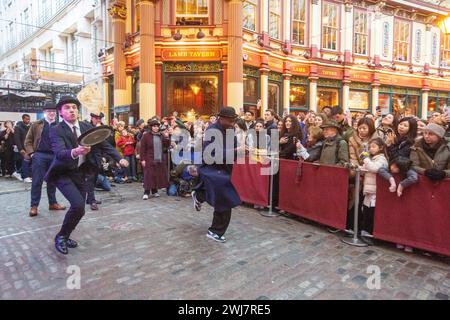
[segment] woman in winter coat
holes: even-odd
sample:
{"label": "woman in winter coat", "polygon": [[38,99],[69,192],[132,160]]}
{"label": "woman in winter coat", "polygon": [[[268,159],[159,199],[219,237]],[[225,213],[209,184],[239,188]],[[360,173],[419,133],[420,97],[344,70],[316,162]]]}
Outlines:
{"label": "woman in winter coat", "polygon": [[377,137],[374,122],[372,119],[364,117],[359,120],[357,126],[357,130],[354,131],[352,137],[350,137],[349,142],[350,161],[353,165],[358,166],[363,166],[363,161],[359,158],[360,154],[364,152],[368,152],[369,146],[369,141]]}
{"label": "woman in winter coat", "polygon": [[410,158],[411,148],[414,144],[417,136],[417,131],[418,127],[416,118],[410,117],[405,117],[399,121],[397,129],[396,135],[393,133],[389,133],[386,141],[387,149],[388,156],[389,160],[393,160],[399,156]]}
{"label": "woman in winter coat", "polygon": [[167,131],[162,134],[160,132],[160,123],[156,120],[151,120],[149,123],[150,130],[143,135],[140,148],[140,159],[144,173],[144,193],[143,200],[148,200],[151,192],[155,197],[159,197],[158,189],[167,188],[168,186],[168,155],[167,150],[170,145],[169,133]]}
{"label": "woman in winter coat", "polygon": [[377,127],[377,133],[378,137],[382,138],[382,140],[386,143],[387,138],[389,133],[395,133],[395,130],[397,126],[397,122],[398,122],[394,115],[391,113],[388,114],[383,116],[381,120],[381,124]]}

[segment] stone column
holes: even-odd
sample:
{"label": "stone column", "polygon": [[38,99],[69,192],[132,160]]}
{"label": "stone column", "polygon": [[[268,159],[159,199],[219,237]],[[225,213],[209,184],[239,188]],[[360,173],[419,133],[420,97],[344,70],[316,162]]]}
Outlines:
{"label": "stone column", "polygon": [[108,11],[112,18],[114,47],[114,106],[121,106],[127,104],[126,79],[126,58],[124,52],[124,44],[126,40],[125,24],[126,22],[126,7],[123,0],[116,0]]}
{"label": "stone column", "polygon": [[375,60],[373,60],[376,65],[380,64],[380,57],[382,54],[383,49],[382,46],[382,33],[383,35],[381,16],[382,18],[381,8],[376,7],[373,13],[373,17],[371,27],[372,25],[372,29],[370,33],[371,43],[374,44],[370,46],[370,50],[369,55]]}
{"label": "stone column", "polygon": [[268,108],[268,90],[269,78],[268,80],[269,70],[267,69],[260,69],[260,73],[261,91],[261,115],[260,115],[262,118],[265,112]]}
{"label": "stone column", "polygon": [[268,46],[269,44],[269,0],[260,0],[260,25],[262,41],[264,46]]}
{"label": "stone column", "polygon": [[227,104],[235,109],[238,114],[243,107],[244,102],[243,81],[243,40],[242,36],[243,24],[243,5],[241,0],[228,0],[229,21],[228,26],[228,67],[227,100]]}
{"label": "stone column", "polygon": [[341,105],[342,105],[345,112],[349,111],[349,99],[350,89],[350,85],[349,81],[345,81],[344,79],[343,84],[342,97],[342,101]]}
{"label": "stone column", "polygon": [[372,114],[376,114],[376,108],[379,104],[379,84],[377,83],[373,83],[372,86],[372,101],[371,106],[372,104],[372,111],[371,109]]}
{"label": "stone column", "polygon": [[147,120],[156,115],[156,78],[155,55],[155,4],[157,0],[141,0],[140,3],[141,24],[140,39],[140,54],[141,58],[140,63],[140,117]]}
{"label": "stone column", "polygon": [[309,93],[309,106],[311,111],[318,112],[317,95],[317,79],[315,78],[310,78]]}
{"label": "stone column", "polygon": [[428,116],[428,106],[429,88],[423,88],[422,91],[422,98],[421,113],[420,117],[424,120],[427,120]]}
{"label": "stone column", "polygon": [[109,124],[109,120],[110,120],[109,116],[110,112],[109,97],[109,78],[105,76],[104,78],[103,76],[103,100],[104,110],[105,120],[105,124]]}

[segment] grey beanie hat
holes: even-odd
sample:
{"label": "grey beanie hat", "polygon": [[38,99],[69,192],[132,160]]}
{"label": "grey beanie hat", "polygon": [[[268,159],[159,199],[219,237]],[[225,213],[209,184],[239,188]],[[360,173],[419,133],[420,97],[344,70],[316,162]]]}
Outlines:
{"label": "grey beanie hat", "polygon": [[437,124],[433,123],[429,123],[425,129],[427,131],[428,131],[432,132],[439,137],[442,138],[445,136],[445,129],[441,126]]}

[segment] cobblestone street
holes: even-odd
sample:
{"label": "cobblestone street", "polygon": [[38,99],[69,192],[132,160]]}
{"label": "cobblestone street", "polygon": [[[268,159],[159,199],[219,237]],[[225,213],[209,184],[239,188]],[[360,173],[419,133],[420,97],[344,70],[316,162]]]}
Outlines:
{"label": "cobblestone street", "polygon": [[[55,252],[53,240],[64,216],[64,212],[48,212],[45,194],[40,207],[40,215],[33,219],[28,217],[29,195],[25,188],[30,186],[11,179],[0,178],[0,299],[448,299],[450,294],[450,259],[439,257],[428,257],[419,253],[409,254],[397,250],[393,244],[383,244],[367,248],[355,248],[342,243],[337,236],[327,232],[325,227],[301,222],[292,217],[265,218],[252,209],[244,207],[234,210],[230,227],[226,235],[228,240],[225,244],[214,243],[205,236],[212,217],[212,209],[205,206],[201,213],[193,211],[190,199],[169,198],[165,194],[159,199],[142,200],[141,187],[137,183],[113,188],[111,193],[96,193],[104,202],[98,212],[88,210],[72,237],[80,243],[80,248],[70,250],[68,257]],[[69,274],[67,268],[74,265],[81,267],[81,290],[69,290],[66,285]],[[369,290],[366,283],[370,275],[366,269],[372,265],[380,266],[381,274],[381,289]],[[60,193],[57,199],[67,205]]]}

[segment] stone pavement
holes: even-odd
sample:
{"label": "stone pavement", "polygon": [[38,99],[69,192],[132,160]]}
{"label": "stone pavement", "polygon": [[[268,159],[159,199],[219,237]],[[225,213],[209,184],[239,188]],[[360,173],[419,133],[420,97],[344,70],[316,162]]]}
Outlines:
{"label": "stone pavement", "polygon": [[[79,248],[70,250],[69,256],[58,255],[53,246],[53,240],[64,216],[64,212],[54,213],[47,210],[46,195],[41,203],[40,215],[33,219],[28,217],[29,195],[23,183],[0,177],[0,299],[448,299],[450,294],[450,259],[440,257],[427,257],[417,253],[409,254],[396,250],[392,243],[366,248],[355,248],[342,243],[337,236],[327,232],[323,226],[303,223],[292,217],[264,218],[252,209],[241,207],[234,211],[225,244],[215,243],[205,237],[212,218],[212,209],[206,206],[199,214],[192,209],[191,200],[166,197],[141,201],[142,190],[139,184],[118,186],[110,193],[97,193],[104,202],[97,213],[89,210],[72,236],[81,243]],[[369,289],[366,282],[375,283],[367,271],[369,266],[378,266],[381,273],[380,289]],[[74,285],[71,266],[79,266],[81,289],[69,290],[67,283]],[[68,203],[58,194],[61,203]]]}

